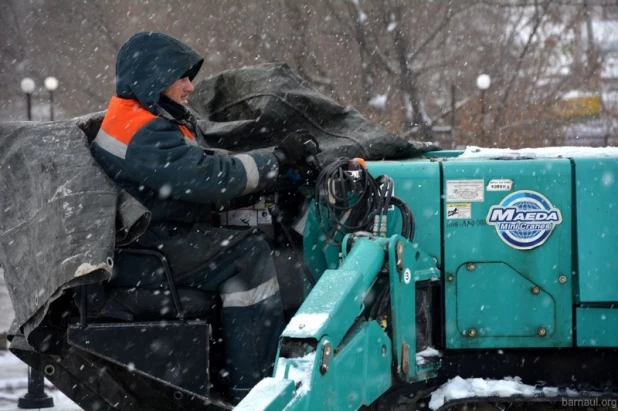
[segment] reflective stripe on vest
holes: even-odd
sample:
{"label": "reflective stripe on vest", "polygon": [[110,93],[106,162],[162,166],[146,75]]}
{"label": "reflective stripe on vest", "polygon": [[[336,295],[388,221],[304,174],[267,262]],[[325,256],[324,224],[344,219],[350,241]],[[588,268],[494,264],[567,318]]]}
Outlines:
{"label": "reflective stripe on vest", "polygon": [[[146,109],[137,100],[124,99],[114,96],[111,100],[100,129],[94,141],[97,144],[103,149],[113,155],[120,158],[125,159],[128,145],[135,134],[145,125],[158,117]],[[196,145],[194,138],[190,130],[185,125],[179,125],[179,128],[187,144]]]}

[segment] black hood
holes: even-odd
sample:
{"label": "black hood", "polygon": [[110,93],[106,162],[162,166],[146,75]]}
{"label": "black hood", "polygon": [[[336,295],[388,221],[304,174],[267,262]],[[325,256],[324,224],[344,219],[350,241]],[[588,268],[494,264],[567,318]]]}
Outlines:
{"label": "black hood", "polygon": [[116,93],[119,98],[135,98],[149,110],[154,112],[162,91],[179,79],[186,76],[193,80],[201,67],[203,60],[194,50],[173,37],[158,32],[141,32],[132,36],[121,48],[117,56],[116,71]]}

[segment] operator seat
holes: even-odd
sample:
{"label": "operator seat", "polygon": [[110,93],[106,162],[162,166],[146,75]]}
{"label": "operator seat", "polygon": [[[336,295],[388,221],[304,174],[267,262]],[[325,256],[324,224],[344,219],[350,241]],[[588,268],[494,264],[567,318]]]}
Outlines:
{"label": "operator seat", "polygon": [[166,259],[160,252],[151,250],[122,248],[116,250],[116,256],[125,255],[155,260],[159,262],[167,280],[166,286],[161,285],[155,288],[143,288],[139,283],[131,284],[124,283],[122,287],[106,284],[82,286],[76,294],[80,316],[80,323],[69,325],[67,341],[71,346],[122,367],[118,372],[126,374],[126,378],[132,378],[139,374],[171,389],[179,389],[185,393],[195,395],[204,400],[209,399],[211,385],[210,368],[210,346],[213,334],[213,323],[217,317],[219,294],[183,287],[177,287]]}
{"label": "operator seat", "polygon": [[[177,286],[174,281],[174,277],[165,257],[160,251],[126,248],[118,248],[115,253],[116,260],[119,264],[114,268],[114,277],[108,282],[94,286],[89,286],[88,293],[88,315],[90,319],[98,322],[102,320],[137,321],[148,321],[190,319],[202,319],[212,323],[217,321],[221,303],[220,297],[216,291],[207,291],[189,287]],[[154,282],[148,280],[149,274],[138,275],[126,272],[127,266],[133,265],[126,260],[143,259],[150,260],[154,271],[151,275],[161,280]]]}

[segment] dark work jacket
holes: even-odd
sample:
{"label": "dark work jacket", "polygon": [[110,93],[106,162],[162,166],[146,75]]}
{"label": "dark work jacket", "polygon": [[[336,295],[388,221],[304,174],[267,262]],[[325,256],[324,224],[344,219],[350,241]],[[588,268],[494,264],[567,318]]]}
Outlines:
{"label": "dark work jacket", "polygon": [[116,96],[112,98],[100,130],[92,144],[92,152],[108,175],[152,211],[152,221],[182,221],[187,222],[208,220],[210,205],[262,190],[274,182],[278,174],[278,163],[273,154],[265,153],[237,154],[233,156],[216,155],[197,145],[193,128],[187,117],[185,107],[162,98],[161,93],[178,79],[185,77],[194,78],[203,61],[192,49],[173,38],[160,33],[138,33],[122,46],[117,59]]}

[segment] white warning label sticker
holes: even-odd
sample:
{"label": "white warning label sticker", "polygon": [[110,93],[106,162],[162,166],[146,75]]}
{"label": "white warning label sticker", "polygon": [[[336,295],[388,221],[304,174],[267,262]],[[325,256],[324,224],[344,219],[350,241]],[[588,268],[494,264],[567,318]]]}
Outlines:
{"label": "white warning label sticker", "polygon": [[487,191],[508,191],[512,190],[513,185],[513,181],[509,179],[493,179],[491,180],[490,180],[487,186]]}
{"label": "white warning label sticker", "polygon": [[446,189],[446,200],[449,202],[484,202],[484,179],[473,179],[471,180],[447,180]]}
{"label": "white warning label sticker", "polygon": [[471,208],[471,203],[447,203],[447,212],[446,219],[469,219],[472,217]]}

